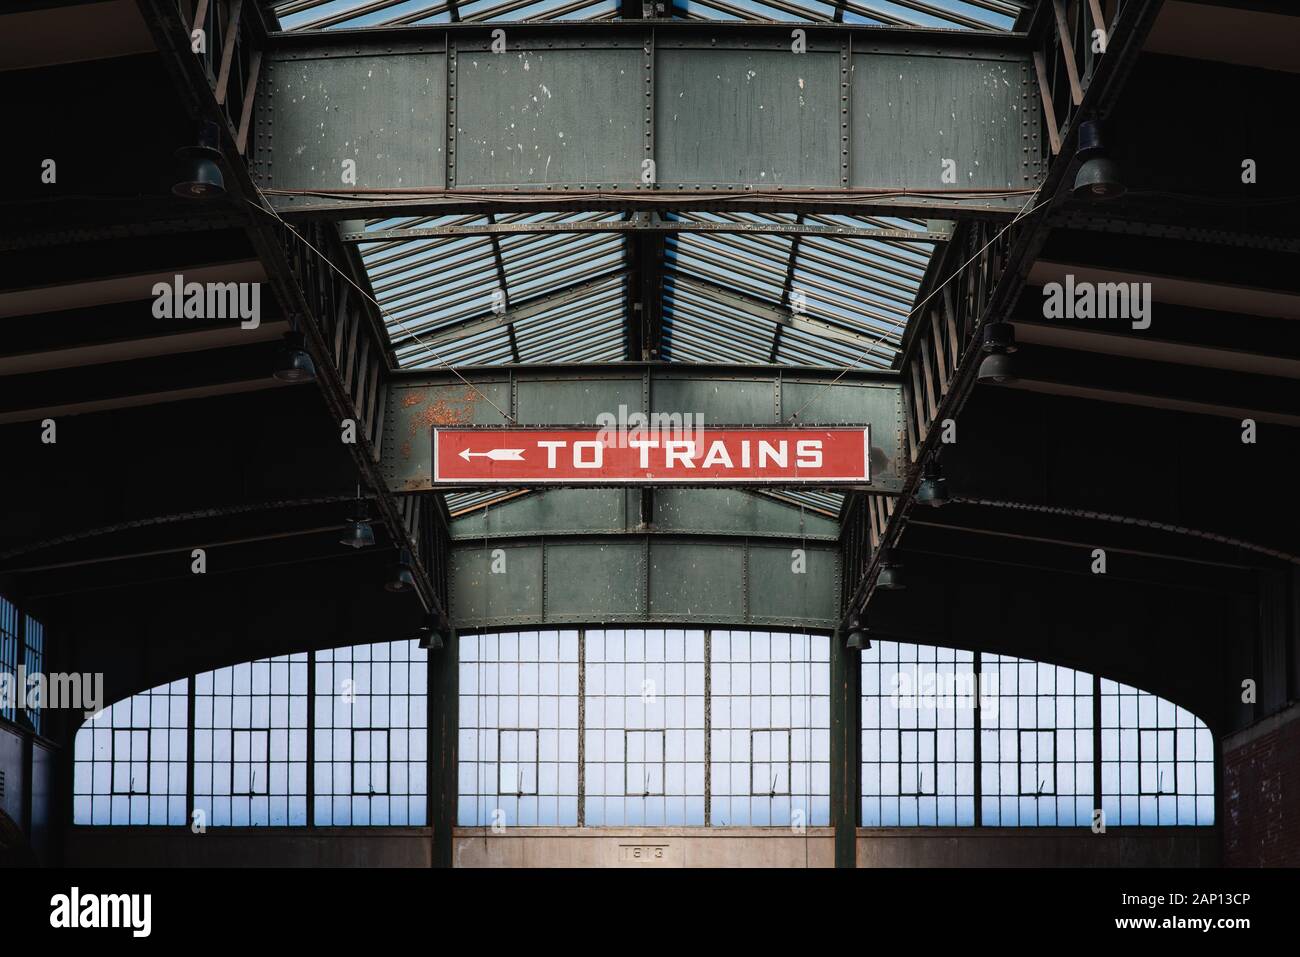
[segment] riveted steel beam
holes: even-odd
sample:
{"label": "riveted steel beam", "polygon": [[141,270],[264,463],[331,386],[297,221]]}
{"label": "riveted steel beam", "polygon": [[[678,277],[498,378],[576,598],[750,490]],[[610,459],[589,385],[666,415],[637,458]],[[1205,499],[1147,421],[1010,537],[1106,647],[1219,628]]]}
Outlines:
{"label": "riveted steel beam", "polygon": [[[1042,176],[1037,160],[1041,108],[1024,35],[866,29],[833,24],[800,24],[806,36],[796,42],[787,26],[656,23],[517,24],[506,27],[505,54],[493,50],[490,26],[457,24],[382,31],[347,30],[272,35],[261,69],[254,165],[259,184],[282,212],[346,219],[432,213],[588,209],[713,209],[863,212],[926,217],[1010,217]],[[953,146],[978,142],[978,155]]]}

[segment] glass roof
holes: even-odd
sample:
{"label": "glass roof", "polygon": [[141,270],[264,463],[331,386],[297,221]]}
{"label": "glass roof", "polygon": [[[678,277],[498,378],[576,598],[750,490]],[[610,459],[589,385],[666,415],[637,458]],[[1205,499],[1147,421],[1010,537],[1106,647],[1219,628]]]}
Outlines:
{"label": "glass roof", "polygon": [[[368,221],[366,229],[377,241],[361,243],[362,259],[401,367],[630,360],[628,328],[629,247],[625,213],[529,213],[401,218]],[[900,348],[910,310],[934,246],[932,240],[899,238],[898,230],[931,237],[922,221],[860,216],[770,213],[667,213],[666,222],[711,230],[671,232],[666,237],[662,275],[663,361],[713,362],[890,368]],[[756,230],[783,224],[827,232],[793,235]],[[715,227],[756,231],[714,232]]]}
{"label": "glass roof", "polygon": [[[1011,30],[1020,9],[1033,5],[1025,0],[845,0],[839,3],[801,0],[681,0],[670,5],[673,19],[803,22],[836,21],[858,24],[989,30]],[[445,23],[455,21],[591,20],[619,19],[620,0],[471,0],[464,2],[441,0],[284,0],[270,5],[284,29],[291,30]]]}

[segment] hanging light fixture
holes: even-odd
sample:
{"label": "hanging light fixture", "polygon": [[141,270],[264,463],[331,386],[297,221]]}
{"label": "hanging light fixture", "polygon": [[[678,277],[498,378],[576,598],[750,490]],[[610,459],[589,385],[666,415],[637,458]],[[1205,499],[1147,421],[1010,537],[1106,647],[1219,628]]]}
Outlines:
{"label": "hanging light fixture", "polygon": [[1007,322],[998,321],[989,323],[984,327],[981,347],[984,357],[977,372],[977,383],[1007,383],[1015,380],[1014,362],[1011,358],[1011,354],[1017,351],[1014,326]]}
{"label": "hanging light fixture", "polygon": [[170,190],[176,196],[191,199],[208,199],[224,195],[226,191],[220,163],[222,157],[218,148],[219,136],[216,124],[208,122],[201,127],[197,145],[182,147],[174,153],[177,164],[177,179]]}
{"label": "hanging light fixture", "polygon": [[1107,200],[1121,195],[1127,190],[1121,179],[1118,165],[1107,156],[1101,126],[1096,119],[1081,122],[1076,156],[1083,161],[1077,172],[1072,192],[1076,198],[1088,200]]}
{"label": "hanging light fixture", "polygon": [[340,544],[356,549],[373,546],[375,542],[375,535],[369,519],[367,506],[358,486],[356,499],[352,517],[348,521],[348,528],[340,540]]}
{"label": "hanging light fixture", "polygon": [[871,643],[858,615],[850,615],[848,626],[848,634],[845,646],[847,649],[860,651],[870,649]]}
{"label": "hanging light fixture", "polygon": [[305,348],[305,342],[301,333],[296,331],[286,333],[277,355],[273,376],[278,380],[288,382],[302,382],[314,380],[316,373],[313,361]]}
{"label": "hanging light fixture", "polygon": [[405,592],[414,588],[415,580],[412,569],[412,557],[410,551],[404,547],[399,550],[398,560],[390,579],[384,586],[387,591],[395,593]]}
{"label": "hanging light fixture", "polygon": [[936,507],[941,506],[948,500],[948,494],[946,480],[943,476],[939,462],[930,459],[925,465],[923,471],[923,478],[915,493],[915,501],[919,504],[924,504]]}
{"label": "hanging light fixture", "polygon": [[896,559],[892,548],[886,548],[881,551],[879,570],[876,582],[876,588],[882,590],[902,590],[906,588],[903,572],[903,566]]}
{"label": "hanging light fixture", "polygon": [[452,636],[450,621],[444,611],[428,615],[417,631],[418,648],[435,652],[442,651]]}

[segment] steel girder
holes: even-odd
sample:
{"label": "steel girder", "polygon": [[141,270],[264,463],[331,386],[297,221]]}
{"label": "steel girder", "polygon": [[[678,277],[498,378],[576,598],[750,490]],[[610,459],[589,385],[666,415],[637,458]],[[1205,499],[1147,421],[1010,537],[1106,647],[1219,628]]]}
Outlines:
{"label": "steel girder", "polygon": [[[355,30],[272,34],[264,57],[251,159],[256,178],[281,211],[344,218],[511,210],[730,208],[762,210],[873,212],[922,218],[1012,215],[1041,180],[1041,108],[1030,48],[1023,34],[962,33],[807,24],[801,25],[608,22],[587,24],[446,25],[378,31]],[[493,52],[493,31],[504,30],[504,52]]]}
{"label": "steel girder", "polygon": [[833,627],[837,616],[839,575],[838,524],[830,518],[737,489],[654,489],[652,510],[644,512],[641,489],[550,489],[475,511],[452,522],[450,609],[459,629],[595,622],[713,623],[825,630]]}

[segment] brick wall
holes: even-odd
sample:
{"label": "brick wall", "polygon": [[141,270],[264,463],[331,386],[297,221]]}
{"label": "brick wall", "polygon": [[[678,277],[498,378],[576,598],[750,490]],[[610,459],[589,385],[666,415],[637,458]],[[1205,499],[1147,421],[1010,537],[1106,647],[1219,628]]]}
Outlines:
{"label": "brick wall", "polygon": [[1300,705],[1293,706],[1223,740],[1223,821],[1224,865],[1237,867],[1300,866]]}

